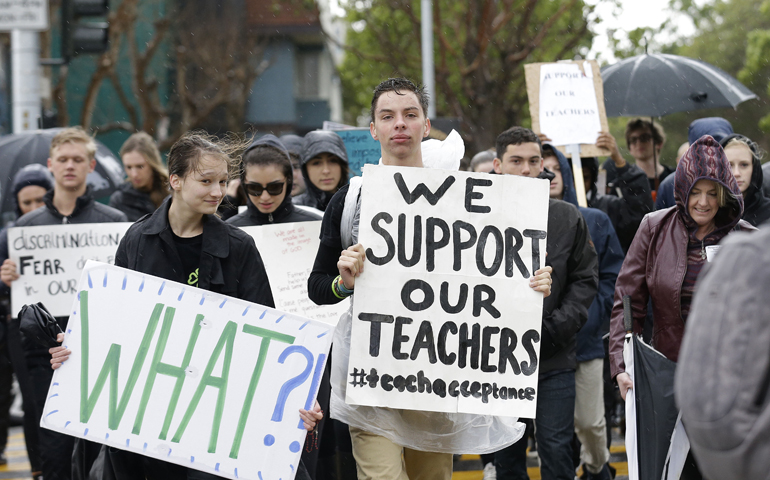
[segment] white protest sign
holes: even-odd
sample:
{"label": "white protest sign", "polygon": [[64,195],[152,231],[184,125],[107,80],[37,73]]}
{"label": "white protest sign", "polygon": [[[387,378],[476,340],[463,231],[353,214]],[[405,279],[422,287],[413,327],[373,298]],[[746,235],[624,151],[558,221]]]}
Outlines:
{"label": "white protest sign", "polygon": [[15,29],[26,30],[35,30],[41,31],[49,29],[48,14],[48,0],[3,0],[0,4],[0,31],[8,32]]}
{"label": "white protest sign", "polygon": [[82,270],[88,260],[92,260],[113,263],[118,246],[131,223],[100,223],[98,224],[77,224],[16,227],[8,230],[9,258],[15,262],[20,278],[12,283],[11,294],[12,312],[15,318],[23,305],[42,302],[53,316],[68,316]]}
{"label": "white protest sign", "polygon": [[539,127],[541,132],[546,132],[554,145],[593,144],[602,128],[591,65],[585,68],[584,74],[576,63],[551,63],[540,65],[539,114]]}
{"label": "white protest sign", "polygon": [[40,426],[66,434],[229,478],[260,479],[294,478],[306,434],[297,409],[312,407],[333,335],[333,327],[266,307],[110,265],[88,261],[78,285],[79,292],[74,300],[64,343],[74,353],[54,374]]}
{"label": "white protest sign", "polygon": [[245,227],[240,228],[253,237],[260,253],[268,275],[274,300],[277,308],[284,311],[333,325],[336,325],[340,317],[349,307],[349,299],[334,305],[317,305],[309,299],[307,284],[320,242],[321,221]]}
{"label": "white protest sign", "polygon": [[346,402],[351,404],[443,412],[455,412],[533,418],[536,410],[539,348],[543,296],[529,287],[529,277],[545,263],[549,182],[539,179],[430,169],[365,166],[358,239],[367,251],[364,273],[356,280]]}

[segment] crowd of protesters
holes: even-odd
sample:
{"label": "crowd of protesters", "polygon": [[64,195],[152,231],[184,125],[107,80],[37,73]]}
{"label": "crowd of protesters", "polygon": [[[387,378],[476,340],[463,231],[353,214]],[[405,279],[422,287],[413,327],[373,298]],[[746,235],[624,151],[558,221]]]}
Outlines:
{"label": "crowd of protesters", "polygon": [[[546,266],[532,274],[529,286],[544,295],[536,415],[519,441],[482,456],[484,479],[527,479],[527,448],[537,449],[543,479],[572,480],[579,470],[586,479],[614,479],[609,450],[618,396],[625,400],[632,385],[623,360],[623,296],[630,296],[634,328],[665,356],[676,362],[701,270],[708,263],[706,252],[733,232],[759,230],[770,216],[759,146],[720,118],[694,120],[674,168],[659,158],[666,138],[661,125],[639,118],[628,120],[624,140],[631,157],[625,158],[610,132],[597,132],[596,145],[609,153],[605,162],[592,156],[581,159],[587,206],[579,206],[572,164],[547,136],[517,125],[503,130],[494,144],[472,156],[469,171],[538,178],[550,181]],[[18,219],[5,227],[133,221],[117,251],[115,265],[272,307],[273,298],[262,258],[272,252],[257,251],[253,239],[237,227],[313,221],[322,221],[320,244],[308,283],[308,295],[316,304],[331,304],[353,295],[367,255],[357,239],[361,181],[351,177],[343,138],[331,131],[313,131],[304,135],[260,136],[246,142],[188,132],[170,148],[165,164],[152,138],[143,131],[130,136],[119,151],[127,179],[112,195],[108,206],[95,201],[86,180],[95,167],[95,141],[83,130],[75,127],[62,130],[52,141],[47,167],[33,164],[16,172],[12,189]],[[450,479],[455,451],[420,445],[420,439],[435,435],[472,437],[474,429],[490,429],[490,424],[466,416],[348,405],[344,401],[351,318],[350,311],[341,318],[314,409],[298,412],[309,432],[297,479]],[[7,228],[0,232],[0,287],[4,296],[0,340],[0,449],[6,444],[13,372],[22,393],[25,442],[35,479],[217,478],[209,474],[82,440],[38,427],[53,371],[72,353],[63,346],[48,350],[21,336],[18,319],[7,310],[10,288],[19,277],[15,263],[8,257]],[[375,88],[371,108],[371,135],[380,142],[384,166],[424,167],[420,142],[430,134],[426,93],[407,79],[388,79]],[[682,478],[701,478],[695,458],[690,457]],[[68,318],[56,318],[64,332]]]}

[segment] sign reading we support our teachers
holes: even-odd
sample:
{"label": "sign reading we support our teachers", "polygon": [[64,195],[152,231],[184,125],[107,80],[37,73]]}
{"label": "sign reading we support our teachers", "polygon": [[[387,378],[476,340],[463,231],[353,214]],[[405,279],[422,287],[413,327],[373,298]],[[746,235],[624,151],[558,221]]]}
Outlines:
{"label": "sign reading we support our teachers", "polygon": [[346,402],[351,404],[443,412],[454,412],[534,418],[536,409],[539,350],[543,295],[530,288],[529,279],[545,262],[549,183],[545,180],[503,175],[478,174],[432,169],[365,166],[362,186],[359,242],[365,247],[366,261],[362,275],[356,280]]}
{"label": "sign reading we support our teachers", "polygon": [[98,224],[79,224],[15,227],[8,230],[9,258],[15,261],[20,278],[13,282],[11,290],[11,304],[13,316],[17,315],[23,305],[42,302],[53,316],[68,316],[81,272],[87,261],[91,260],[113,263],[118,246],[131,223],[100,223]]}
{"label": "sign reading we support our teachers", "polygon": [[312,407],[328,355],[334,327],[285,312],[110,265],[90,261],[85,265],[71,309],[64,345],[73,351],[70,357],[54,374],[41,420],[41,427],[228,478],[263,480],[295,477],[306,434],[297,409]]}

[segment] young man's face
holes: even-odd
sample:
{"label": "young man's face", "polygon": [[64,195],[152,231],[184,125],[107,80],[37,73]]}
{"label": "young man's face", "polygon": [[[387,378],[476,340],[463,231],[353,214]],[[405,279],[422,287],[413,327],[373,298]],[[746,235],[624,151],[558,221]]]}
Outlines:
{"label": "young man's face", "polygon": [[531,142],[515,145],[511,144],[507,146],[502,159],[498,158],[494,158],[494,169],[496,173],[501,174],[517,175],[528,177],[536,177],[542,172],[543,166],[543,158],[542,158],[539,144]]}
{"label": "young man's face", "polygon": [[430,133],[430,120],[426,118],[416,94],[409,91],[402,91],[400,95],[390,90],[382,94],[378,99],[376,104],[374,121],[370,125],[370,130],[372,137],[380,142],[382,151],[383,163],[387,165],[397,165],[412,166],[413,161],[419,156],[422,139]]}
{"label": "young man's face", "polygon": [[96,163],[95,159],[90,159],[88,153],[84,144],[80,142],[67,142],[60,145],[53,150],[51,158],[48,159],[48,167],[54,178],[57,187],[73,190],[79,190],[85,186],[87,175],[94,170]]}
{"label": "young man's face", "polygon": [[659,154],[662,145],[654,145],[653,136],[648,126],[637,130],[633,130],[628,134],[627,141],[630,154],[637,160],[643,160],[652,158],[654,153],[654,147],[658,154]]}

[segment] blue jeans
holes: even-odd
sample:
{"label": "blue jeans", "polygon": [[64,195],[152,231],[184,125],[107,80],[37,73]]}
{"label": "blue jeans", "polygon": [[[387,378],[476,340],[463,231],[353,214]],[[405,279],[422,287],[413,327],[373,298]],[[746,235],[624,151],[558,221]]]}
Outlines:
{"label": "blue jeans", "polygon": [[[537,402],[535,435],[538,453],[541,460],[541,474],[543,480],[573,480],[575,476],[572,454],[572,441],[574,429],[575,370],[563,370],[547,374],[539,379]],[[494,454],[498,480],[528,480],[526,465],[526,456],[527,440],[526,436],[514,444]]]}

